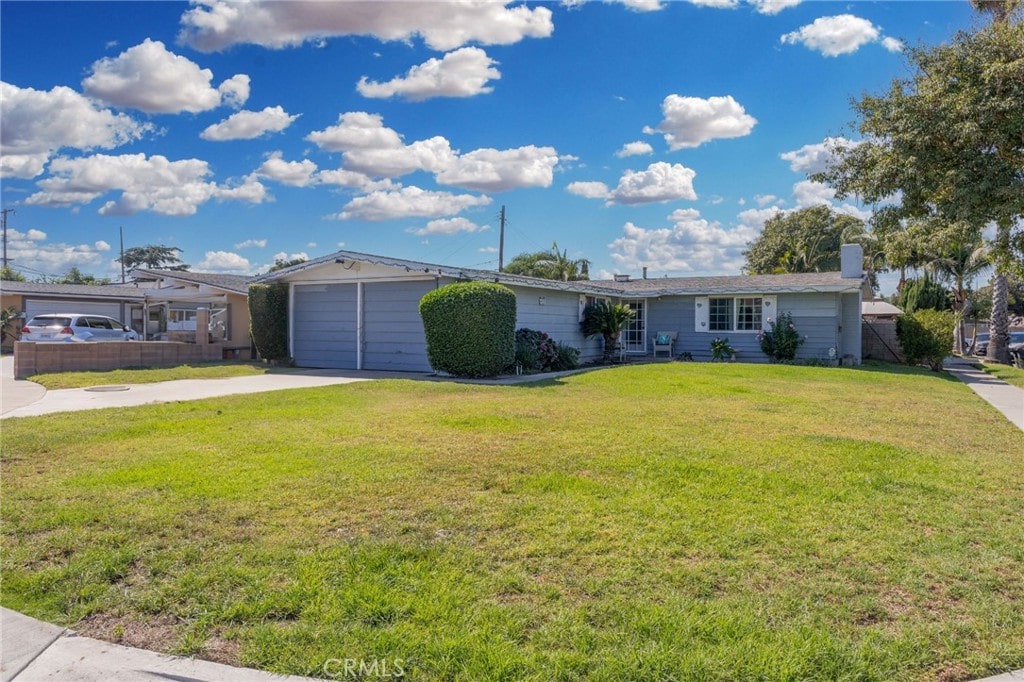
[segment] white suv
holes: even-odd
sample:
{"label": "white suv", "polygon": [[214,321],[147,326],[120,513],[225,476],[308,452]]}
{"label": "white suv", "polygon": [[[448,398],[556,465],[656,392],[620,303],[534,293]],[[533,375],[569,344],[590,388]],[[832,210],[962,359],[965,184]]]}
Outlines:
{"label": "white suv", "polygon": [[138,340],[139,336],[136,332],[115,319],[98,315],[65,313],[63,314],[44,314],[33,317],[21,330],[21,341],[127,341]]}

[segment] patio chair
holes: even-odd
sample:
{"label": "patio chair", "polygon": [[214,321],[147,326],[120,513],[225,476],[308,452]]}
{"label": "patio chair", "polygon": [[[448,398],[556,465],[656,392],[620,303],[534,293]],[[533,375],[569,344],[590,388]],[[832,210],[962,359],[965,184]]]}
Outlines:
{"label": "patio chair", "polygon": [[673,352],[673,346],[678,334],[677,332],[657,332],[653,342],[654,357],[657,357],[659,352],[666,352],[671,359]]}

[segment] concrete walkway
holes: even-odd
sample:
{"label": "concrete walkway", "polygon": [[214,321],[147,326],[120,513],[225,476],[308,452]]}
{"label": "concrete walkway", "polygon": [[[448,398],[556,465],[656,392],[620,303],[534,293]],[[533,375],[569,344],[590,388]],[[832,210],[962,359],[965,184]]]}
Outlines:
{"label": "concrete walkway", "polygon": [[279,675],[251,669],[238,668],[211,662],[135,649],[77,635],[74,631],[33,619],[5,607],[0,614],[0,681],[5,682],[149,682],[173,680],[195,682],[305,682],[313,678]]}
{"label": "concrete walkway", "polygon": [[977,368],[977,362],[965,358],[951,357],[944,362],[944,369],[968,385],[971,389],[1003,414],[1012,423],[1016,425],[1019,429],[1024,430],[1024,390],[1011,385]]}

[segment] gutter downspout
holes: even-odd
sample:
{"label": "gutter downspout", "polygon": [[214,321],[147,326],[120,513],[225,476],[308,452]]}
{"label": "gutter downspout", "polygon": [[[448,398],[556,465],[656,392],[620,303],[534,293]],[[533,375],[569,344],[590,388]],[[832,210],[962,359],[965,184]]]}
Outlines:
{"label": "gutter downspout", "polygon": [[357,281],[356,300],[357,307],[356,312],[357,317],[356,322],[356,333],[357,337],[356,354],[356,370],[363,370],[364,323],[364,283],[361,281]]}
{"label": "gutter downspout", "polygon": [[295,287],[294,283],[288,282],[288,301],[288,355],[294,360],[294,311]]}

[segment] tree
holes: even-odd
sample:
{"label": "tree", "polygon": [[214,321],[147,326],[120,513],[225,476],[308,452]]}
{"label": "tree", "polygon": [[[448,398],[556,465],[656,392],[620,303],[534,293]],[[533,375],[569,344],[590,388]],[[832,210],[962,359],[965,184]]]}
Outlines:
{"label": "tree", "polygon": [[307,262],[307,258],[303,257],[299,257],[291,259],[276,258],[274,265],[269,268],[268,272],[274,272],[296,265]]}
{"label": "tree", "polygon": [[875,211],[874,225],[897,226],[916,218],[928,231],[959,223],[969,225],[979,235],[983,227],[993,222],[998,230],[992,251],[996,274],[993,285],[992,335],[988,349],[988,359],[1009,362],[1006,275],[1024,268],[1024,115],[1024,77],[1021,64],[1024,51],[1024,26],[1010,6],[1005,13],[995,4],[981,0],[980,4],[997,10],[993,24],[972,32],[959,32],[948,45],[906,49],[915,73],[908,79],[897,79],[883,96],[865,96],[854,104],[864,142],[837,149],[836,160],[814,179],[831,184],[840,198],[856,194],[869,203],[891,202],[896,195],[899,203],[887,203]]}
{"label": "tree", "polygon": [[744,254],[746,261],[745,271],[749,274],[771,274],[836,271],[840,270],[841,244],[864,233],[863,222],[853,217],[836,212],[828,206],[820,205],[777,215],[766,221],[761,235],[750,244]]}
{"label": "tree", "polygon": [[586,339],[598,335],[602,336],[604,342],[603,357],[603,362],[611,363],[613,359],[620,332],[629,325],[635,316],[635,311],[625,304],[613,304],[604,300],[599,300],[588,305],[584,309],[581,330]]}
{"label": "tree", "polygon": [[26,280],[25,276],[7,265],[0,268],[0,280],[5,281],[25,282]]}
{"label": "tree", "polygon": [[54,280],[54,283],[61,284],[103,285],[110,284],[110,278],[98,278],[90,274],[83,274],[77,267],[73,267],[62,277]]}
{"label": "tree", "polygon": [[556,241],[549,251],[529,252],[521,253],[515,257],[503,268],[503,272],[507,273],[560,281],[574,281],[589,280],[589,259],[569,259],[566,250],[560,252]]}
{"label": "tree", "polygon": [[148,245],[140,247],[132,247],[125,250],[122,257],[117,259],[128,270],[140,267],[176,271],[187,271],[190,266],[182,261],[178,255],[183,251],[179,248],[162,245]]}
{"label": "tree", "polygon": [[950,291],[956,323],[954,330],[953,350],[958,353],[963,353],[965,336],[965,319],[969,316],[970,296],[970,286],[977,275],[991,264],[991,247],[979,237],[975,236],[969,226],[955,226],[937,239],[929,251],[931,257],[925,265],[926,269],[948,285]]}

